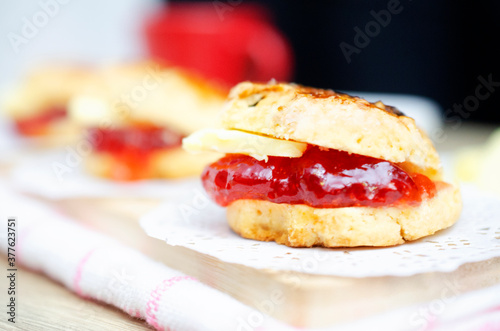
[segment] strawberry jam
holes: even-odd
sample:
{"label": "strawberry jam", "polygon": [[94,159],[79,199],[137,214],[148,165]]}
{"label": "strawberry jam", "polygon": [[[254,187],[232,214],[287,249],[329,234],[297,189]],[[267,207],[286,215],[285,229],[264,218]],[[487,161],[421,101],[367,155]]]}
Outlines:
{"label": "strawberry jam", "polygon": [[15,121],[15,125],[18,132],[23,135],[28,136],[38,136],[43,135],[47,133],[48,127],[51,124],[55,121],[62,119],[66,117],[66,109],[63,107],[54,107],[43,112],[33,117],[24,119],[19,119]]}
{"label": "strawberry jam", "polygon": [[382,207],[404,205],[417,205],[425,198],[435,195],[435,184],[423,174],[409,174],[393,163],[383,160],[331,149],[323,149],[310,145],[301,158],[269,157],[268,162],[256,160],[252,157],[240,154],[229,154],[205,168],[202,177],[204,187],[210,196],[221,206],[226,206],[239,199],[250,199],[265,200],[276,203],[303,204],[317,208],[360,207]]}
{"label": "strawberry jam", "polygon": [[140,154],[148,153],[156,150],[179,146],[181,145],[182,139],[181,135],[168,129],[149,125],[139,125],[126,127],[105,129],[97,128],[92,128],[87,131],[90,137],[95,151],[114,153],[120,153],[124,151],[130,151],[134,150]]}
{"label": "strawberry jam", "polygon": [[94,151],[107,154],[112,156],[112,169],[108,176],[117,180],[136,180],[154,177],[151,163],[151,159],[155,151],[162,151],[171,148],[180,146],[182,141],[183,136],[169,129],[148,125],[138,125],[120,128],[100,129],[102,128],[92,128],[87,131],[89,139],[92,144]]}

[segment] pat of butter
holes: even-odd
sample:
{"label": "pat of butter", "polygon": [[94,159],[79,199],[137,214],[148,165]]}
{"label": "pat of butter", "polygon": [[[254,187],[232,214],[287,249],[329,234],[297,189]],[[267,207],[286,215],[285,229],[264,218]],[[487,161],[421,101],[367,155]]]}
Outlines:
{"label": "pat of butter", "polygon": [[79,96],[71,99],[68,106],[68,110],[70,117],[81,124],[91,126],[99,125],[107,120],[110,120],[113,114],[110,111],[108,104],[103,100],[98,98],[85,96]]}
{"label": "pat of butter", "polygon": [[302,156],[307,147],[306,143],[283,140],[237,130],[213,129],[202,129],[183,139],[183,148],[189,152],[196,152],[211,151],[223,153],[228,153],[243,154],[251,156],[259,160],[267,160],[268,156],[291,157],[295,158]]}

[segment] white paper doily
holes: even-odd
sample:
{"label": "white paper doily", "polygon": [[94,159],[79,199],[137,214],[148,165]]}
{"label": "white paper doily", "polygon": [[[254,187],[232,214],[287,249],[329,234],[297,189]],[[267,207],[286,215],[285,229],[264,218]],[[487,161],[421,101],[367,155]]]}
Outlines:
{"label": "white paper doily", "polygon": [[[145,180],[130,182],[119,182],[96,177],[86,173],[82,165],[83,161],[63,150],[48,152],[43,152],[26,159],[13,170],[11,176],[11,183],[15,189],[53,200],[76,198],[145,198],[168,199],[186,195],[192,195],[191,191],[200,179],[194,178],[174,180]],[[62,173],[59,169],[65,169]]]}
{"label": "white paper doily", "polygon": [[434,235],[394,247],[380,248],[327,249],[323,248],[292,248],[272,242],[265,242],[243,239],[231,231],[226,221],[224,209],[209,201],[199,184],[194,194],[188,199],[180,199],[163,204],[143,217],[140,224],[149,236],[165,241],[170,245],[186,247],[230,263],[242,264],[253,268],[297,271],[306,273],[352,277],[387,276],[407,276],[419,273],[434,272],[449,272],[466,263],[486,260],[500,255],[500,199],[468,186],[461,188],[464,204],[462,215],[455,225]]}

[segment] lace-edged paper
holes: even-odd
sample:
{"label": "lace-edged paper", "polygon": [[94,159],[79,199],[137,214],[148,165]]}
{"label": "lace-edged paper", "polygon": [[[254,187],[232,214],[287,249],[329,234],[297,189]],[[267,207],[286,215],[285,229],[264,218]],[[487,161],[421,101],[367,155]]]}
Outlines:
{"label": "lace-edged paper", "polygon": [[337,249],[315,248],[292,248],[272,242],[262,242],[241,238],[230,229],[225,219],[225,210],[209,200],[198,183],[196,188],[192,190],[193,194],[188,199],[179,198],[174,202],[165,203],[142,218],[141,225],[148,235],[161,240],[165,240],[167,244],[185,247],[230,263],[235,263],[259,269],[287,270],[315,274],[355,277],[384,276],[407,276],[420,273],[433,272],[449,272],[466,263],[486,260],[500,256],[500,199],[468,186],[462,187],[464,206],[460,219],[450,228],[416,241],[393,247],[379,248],[345,248]]}

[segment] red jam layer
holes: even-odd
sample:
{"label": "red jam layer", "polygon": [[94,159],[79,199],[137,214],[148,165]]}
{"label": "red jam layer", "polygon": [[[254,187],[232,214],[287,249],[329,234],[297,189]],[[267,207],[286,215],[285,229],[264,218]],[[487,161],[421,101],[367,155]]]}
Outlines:
{"label": "red jam layer", "polygon": [[48,130],[49,125],[58,120],[65,118],[67,113],[66,108],[62,107],[54,107],[43,112],[33,117],[25,119],[19,119],[15,121],[16,130],[21,134],[27,136],[38,136],[46,134]]}
{"label": "red jam layer", "polygon": [[90,128],[88,132],[93,148],[97,151],[118,154],[125,152],[135,152],[139,154],[149,153],[156,150],[180,146],[182,142],[183,136],[169,129],[146,125],[139,125],[119,128],[104,129],[98,128]]}
{"label": "red jam layer", "polygon": [[329,149],[328,150],[310,145],[301,158],[269,157],[268,162],[256,160],[252,157],[240,154],[229,154],[205,168],[202,177],[204,187],[210,196],[221,206],[226,206],[239,199],[251,199],[264,200],[276,203],[303,204],[318,208],[361,207],[385,207],[403,205],[418,205],[423,199],[434,196],[436,191],[435,184],[426,176],[419,174],[409,174],[393,163],[380,159]]}
{"label": "red jam layer", "polygon": [[93,147],[94,151],[111,155],[113,159],[109,175],[112,179],[121,180],[134,180],[151,178],[151,161],[154,152],[166,150],[172,148],[181,146],[183,136],[169,129],[146,125],[136,125],[122,128],[114,128],[108,129],[94,128],[88,129],[87,135]]}

